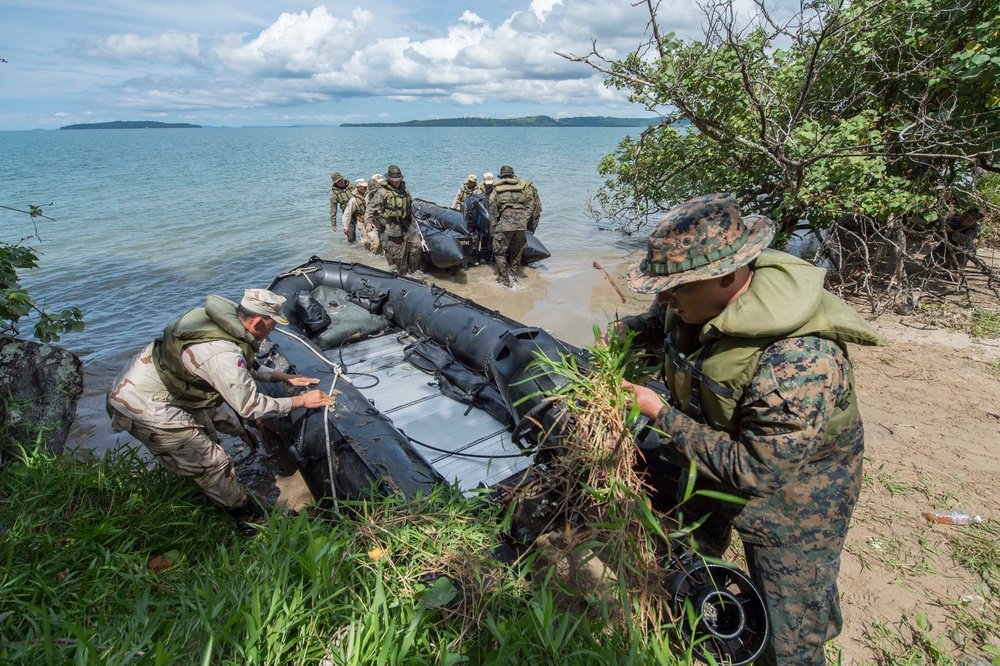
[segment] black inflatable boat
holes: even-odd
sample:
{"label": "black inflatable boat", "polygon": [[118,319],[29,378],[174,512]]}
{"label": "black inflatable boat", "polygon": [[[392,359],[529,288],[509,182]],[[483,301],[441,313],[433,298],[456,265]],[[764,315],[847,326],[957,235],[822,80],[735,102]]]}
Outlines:
{"label": "black inflatable boat", "polygon": [[[426,245],[425,260],[440,269],[457,269],[492,261],[493,256],[489,209],[485,195],[473,194],[468,197],[461,211],[418,199],[413,199],[413,215]],[[526,243],[523,259],[525,265],[548,258],[550,254],[540,240],[530,232],[526,232]]]}
{"label": "black inflatable boat", "polygon": [[[532,363],[540,354],[555,359],[569,354],[585,365],[587,353],[561,341],[540,328],[526,326],[436,286],[363,265],[314,259],[276,278],[269,289],[287,297],[285,312],[290,324],[278,326],[262,346],[259,360],[273,367],[321,378],[320,389],[335,394],[336,404],[332,410],[296,410],[284,419],[259,424],[271,441],[279,440],[295,459],[313,495],[321,502],[360,497],[374,487],[380,494],[412,497],[438,484],[451,484],[466,492],[515,488],[537,473],[532,453],[539,434],[557,417],[544,397],[565,380],[544,374]],[[693,632],[702,641],[697,649],[721,662],[744,664],[757,657],[768,639],[768,620],[762,597],[748,577],[735,567],[705,562],[690,551],[677,553],[668,572],[674,604],[690,601],[702,618]],[[538,524],[515,519],[513,531],[521,542],[532,542]],[[261,390],[287,396],[285,384],[261,383]],[[536,518],[545,501],[520,513]]]}

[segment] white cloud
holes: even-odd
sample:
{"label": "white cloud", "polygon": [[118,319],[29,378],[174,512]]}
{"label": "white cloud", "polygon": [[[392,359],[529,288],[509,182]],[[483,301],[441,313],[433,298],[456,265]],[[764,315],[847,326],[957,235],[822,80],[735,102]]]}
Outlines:
{"label": "white cloud", "polygon": [[554,52],[588,54],[595,38],[604,54],[615,57],[638,46],[648,18],[644,8],[598,0],[533,0],[526,11],[514,11],[496,26],[469,9],[441,29],[398,25],[387,15],[359,7],[336,14],[322,4],[308,11],[284,13],[255,35],[229,33],[205,34],[170,31],[144,37],[134,33],[87,38],[76,43],[76,53],[86,58],[133,65],[136,75],[111,90],[105,99],[111,105],[141,109],[145,112],[208,109],[241,109],[316,103],[368,96],[399,101],[436,100],[463,107],[497,101],[569,105],[599,103],[626,106],[625,95],[605,88],[602,77],[588,67],[559,57]]}

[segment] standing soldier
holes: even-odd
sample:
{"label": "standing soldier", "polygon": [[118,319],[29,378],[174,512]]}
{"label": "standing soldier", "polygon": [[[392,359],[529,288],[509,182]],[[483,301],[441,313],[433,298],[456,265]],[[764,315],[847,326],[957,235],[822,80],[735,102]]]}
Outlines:
{"label": "standing soldier", "polygon": [[356,242],[356,232],[359,226],[363,225],[366,205],[367,182],[362,178],[358,178],[355,183],[355,188],[351,198],[346,205],[342,218],[345,234],[349,243]]}
{"label": "standing soldier", "polygon": [[526,241],[525,233],[537,206],[535,189],[528,180],[516,178],[512,167],[504,165],[500,171],[500,180],[489,197],[493,251],[498,274],[497,281],[506,286],[512,286],[512,281],[522,276],[520,265]]}
{"label": "standing soldier", "polygon": [[[767,249],[776,231],[770,219],[753,215],[741,217],[738,203],[731,195],[715,194],[696,198],[671,209],[649,235],[647,256],[629,270],[629,285],[640,293],[657,293],[646,315],[625,317],[609,326],[607,337],[637,332],[633,348],[657,353],[669,391],[669,403],[648,387],[624,382],[640,412],[654,424],[661,446],[645,460],[654,470],[662,459],[697,472],[696,490],[709,489],[743,499],[741,503],[727,503],[699,492],[681,506],[687,519],[708,518],[692,533],[702,554],[721,558],[735,528],[742,539],[750,575],[765,596],[773,636],[757,664],[825,666],[824,643],[838,635],[843,625],[837,581],[842,549],[862,482],[864,434],[847,343],[873,345],[881,342],[875,331],[848,305],[824,289],[825,271],[786,253]],[[663,476],[650,474],[651,484],[663,484]]]}
{"label": "standing soldier", "polygon": [[468,196],[476,192],[477,182],[477,176],[474,174],[469,174],[466,181],[462,183],[460,187],[453,203],[452,208],[458,210],[463,210],[463,204]]}
{"label": "standing soldier", "polygon": [[381,245],[389,263],[402,275],[414,272],[420,268],[422,257],[422,241],[417,223],[412,219],[412,198],[403,180],[402,174],[398,166],[390,165],[386,173],[386,179],[372,196],[367,206],[365,218],[366,229],[369,223],[379,230]]}
{"label": "standing soldier", "polygon": [[337,212],[338,204],[341,208],[341,212],[345,211],[348,203],[353,194],[353,189],[339,171],[331,174],[332,190],[330,198],[330,219],[332,230],[337,231]]}

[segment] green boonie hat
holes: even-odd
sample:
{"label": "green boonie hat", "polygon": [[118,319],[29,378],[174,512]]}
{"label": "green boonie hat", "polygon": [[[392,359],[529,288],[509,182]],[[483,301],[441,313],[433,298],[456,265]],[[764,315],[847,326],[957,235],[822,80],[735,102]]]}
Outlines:
{"label": "green boonie hat", "polygon": [[628,273],[628,286],[640,293],[651,293],[673,288],[687,283],[726,275],[751,262],[769,245],[775,234],[775,224],[767,218],[755,215],[741,217],[737,200],[729,194],[712,194],[692,199],[669,210],[649,235],[647,257],[631,267]]}
{"label": "green boonie hat", "polygon": [[502,166],[499,172],[499,178],[515,177],[513,167],[504,165],[506,166]]}
{"label": "green boonie hat", "polygon": [[331,174],[331,179],[334,183],[344,178],[340,172],[335,172]]}
{"label": "green boonie hat", "polygon": [[390,165],[387,170],[386,175],[386,179],[402,179],[403,177],[401,171],[399,167],[395,165]]}

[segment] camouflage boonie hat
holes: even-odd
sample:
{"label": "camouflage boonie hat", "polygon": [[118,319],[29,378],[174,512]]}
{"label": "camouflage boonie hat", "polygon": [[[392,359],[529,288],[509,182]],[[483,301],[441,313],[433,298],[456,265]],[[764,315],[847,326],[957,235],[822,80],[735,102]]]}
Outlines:
{"label": "camouflage boonie hat", "polygon": [[499,178],[515,177],[513,167],[504,165],[506,166],[502,166],[499,172]]}
{"label": "camouflage boonie hat", "polygon": [[334,184],[335,183],[344,178],[340,172],[335,172],[331,174],[331,180]]}
{"label": "camouflage boonie hat", "polygon": [[395,165],[390,165],[387,170],[386,175],[386,179],[402,179],[403,177],[401,171],[399,167]]}
{"label": "camouflage boonie hat", "polygon": [[651,293],[673,288],[687,283],[726,275],[751,262],[769,245],[775,234],[775,227],[772,221],[765,217],[753,215],[740,218],[737,200],[729,194],[712,194],[692,199],[669,210],[649,235],[647,256],[631,267],[628,273],[628,285],[638,293]]}

